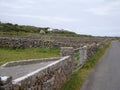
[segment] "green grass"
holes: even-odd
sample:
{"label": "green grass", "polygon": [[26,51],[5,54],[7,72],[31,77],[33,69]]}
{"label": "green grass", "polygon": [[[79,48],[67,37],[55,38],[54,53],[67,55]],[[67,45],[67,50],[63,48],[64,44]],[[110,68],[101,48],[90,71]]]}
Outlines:
{"label": "green grass", "polygon": [[79,58],[79,51],[75,51],[74,54],[74,61],[75,59],[74,65],[75,65],[74,69],[76,69],[78,64]]}
{"label": "green grass", "polygon": [[19,49],[5,48],[0,48],[0,65],[10,61],[15,61],[20,60],[31,59],[42,58],[57,57],[59,56],[60,50],[57,48],[35,48],[23,49]]}
{"label": "green grass", "polygon": [[70,80],[65,83],[62,87],[61,90],[80,90],[80,89],[88,75],[92,70],[95,65],[104,53],[109,46],[110,43],[107,43],[106,46],[105,44],[103,48],[99,48],[96,53],[96,54],[91,57],[86,63],[87,64],[84,64],[82,68],[75,72],[73,74]]}

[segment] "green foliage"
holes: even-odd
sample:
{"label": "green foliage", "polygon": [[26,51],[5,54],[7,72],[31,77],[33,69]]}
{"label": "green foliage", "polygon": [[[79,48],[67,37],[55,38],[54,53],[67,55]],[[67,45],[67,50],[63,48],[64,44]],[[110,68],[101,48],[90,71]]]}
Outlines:
{"label": "green foliage", "polygon": [[20,32],[29,33],[27,32],[32,33],[38,33],[41,31],[39,30],[44,30],[46,33],[49,28],[47,27],[44,28],[40,27],[42,28],[38,27],[40,28],[33,26],[28,26],[15,24],[9,23],[0,23],[0,32]]}
{"label": "green foliage", "polygon": [[0,35],[32,35],[32,36],[36,34],[39,35],[44,35],[39,33],[41,32],[39,31],[43,30],[47,36],[48,35],[54,36],[52,35],[56,36],[60,36],[75,37],[90,37],[92,36],[83,35],[75,34],[77,33],[66,30],[62,29],[63,30],[56,29],[48,30],[51,28],[47,27],[42,27],[28,26],[15,24],[9,23],[4,23],[0,22]]}
{"label": "green foliage", "polygon": [[20,49],[6,48],[0,48],[0,65],[7,62],[12,61],[22,60],[31,59],[42,58],[57,57],[59,56],[60,50],[57,48],[34,48],[24,49]]}
{"label": "green foliage", "polygon": [[63,30],[55,29],[54,29],[50,32],[52,33],[61,34],[76,34],[76,33],[66,30],[61,29]]}
{"label": "green foliage", "polygon": [[77,67],[80,56],[79,55],[79,51],[75,51],[74,53],[75,63],[74,61],[75,68],[76,70],[76,66]]}

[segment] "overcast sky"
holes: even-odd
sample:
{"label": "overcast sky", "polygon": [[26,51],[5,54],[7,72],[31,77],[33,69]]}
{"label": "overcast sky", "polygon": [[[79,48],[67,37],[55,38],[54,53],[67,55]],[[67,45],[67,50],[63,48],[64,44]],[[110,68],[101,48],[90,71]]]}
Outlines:
{"label": "overcast sky", "polygon": [[15,23],[25,25],[31,25],[38,26],[55,28],[62,29],[66,29],[81,34],[85,34],[101,36],[120,36],[120,0],[0,0],[0,21],[5,22]]}

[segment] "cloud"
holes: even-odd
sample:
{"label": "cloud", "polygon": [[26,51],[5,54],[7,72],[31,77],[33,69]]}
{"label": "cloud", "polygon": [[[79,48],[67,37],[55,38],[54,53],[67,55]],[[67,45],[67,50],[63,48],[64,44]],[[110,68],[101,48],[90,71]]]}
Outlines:
{"label": "cloud", "polygon": [[31,7],[33,7],[31,6],[36,3],[35,2],[34,0],[9,0],[11,1],[5,0],[1,0],[0,3],[0,7],[1,7],[9,9],[23,9]]}
{"label": "cloud", "polygon": [[92,14],[99,15],[108,15],[117,13],[118,15],[118,8],[120,11],[120,6],[119,8],[120,4],[120,1],[116,1],[108,2],[107,0],[107,2],[99,6],[99,4],[97,7],[93,7],[85,10],[87,12],[94,13]]}
{"label": "cloud", "polygon": [[36,15],[32,15],[18,14],[12,14],[4,13],[0,13],[0,16],[8,16],[17,17],[21,18],[19,17],[23,18],[27,18],[34,19],[41,20],[53,23],[59,23],[63,22],[65,23],[68,22],[66,23],[72,22],[76,22],[77,20],[78,19],[64,17],[50,16],[44,16]]}
{"label": "cloud", "polygon": [[120,36],[120,26],[114,27],[116,26],[102,26],[104,27],[96,26],[90,26],[88,27],[82,27],[78,32],[81,34],[85,34],[97,36]]}
{"label": "cloud", "polygon": [[[68,28],[75,31],[75,32],[80,33],[95,35],[105,35],[109,34],[114,35],[118,33],[120,29],[119,27],[120,25],[120,0],[0,0],[0,20],[8,22],[28,25],[47,26],[58,28]],[[76,29],[77,27],[77,31]]]}

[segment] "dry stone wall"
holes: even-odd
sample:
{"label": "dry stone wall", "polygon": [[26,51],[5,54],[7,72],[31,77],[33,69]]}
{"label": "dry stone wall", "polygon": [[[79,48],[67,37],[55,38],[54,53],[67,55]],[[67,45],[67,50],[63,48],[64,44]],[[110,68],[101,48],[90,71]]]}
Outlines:
{"label": "dry stone wall", "polygon": [[65,82],[70,79],[70,78],[72,74],[72,69],[73,71],[72,67],[73,63],[72,65],[72,60],[70,56],[66,56],[62,58],[57,61],[56,61],[53,63],[41,69],[39,69],[33,72],[28,74],[28,75],[18,78],[10,82],[1,84],[0,86],[0,90],[58,90],[64,82]]}
{"label": "dry stone wall", "polygon": [[62,37],[0,37],[0,47],[7,47],[20,48],[24,48],[39,47],[72,47],[77,48],[82,46],[86,44],[86,43],[89,44],[93,43],[94,42],[98,43],[99,42],[103,40],[103,38],[97,38],[99,39],[92,38],[88,39],[90,38],[78,38]]}
{"label": "dry stone wall", "polygon": [[[70,47],[63,47],[61,50],[61,58],[54,58],[42,60],[42,62],[48,62],[48,60],[53,61],[54,61],[54,62],[44,67],[30,73],[22,77],[18,78],[14,80],[13,81],[11,77],[8,77],[5,81],[5,79],[2,80],[1,76],[0,79],[0,90],[59,90],[62,85],[68,80],[70,79],[73,72],[74,59],[73,56],[73,49],[72,47],[68,48]],[[23,65],[31,64],[39,62],[41,62],[40,60],[33,60],[35,61],[30,60],[28,61],[21,61],[8,63],[3,65],[5,67],[9,67],[17,65],[20,65],[25,64]],[[56,60],[57,59],[59,60]]]}
{"label": "dry stone wall", "polygon": [[[0,76],[0,90],[59,90],[59,89],[62,85],[64,83],[68,80],[69,80],[74,70],[74,51],[73,47],[62,47],[61,50],[61,56],[63,57],[53,63],[44,67],[41,69],[39,69],[24,76],[16,79],[14,80],[10,79],[12,78],[10,76],[5,82]],[[108,41],[106,40],[103,41],[98,43],[92,43],[94,44],[84,46],[77,49],[75,50],[79,50],[80,57],[80,61],[78,63],[79,65],[82,64],[90,57],[96,52],[98,47],[101,47]],[[3,38],[1,39],[0,37],[0,44],[3,45],[4,45],[6,42],[8,46],[7,40],[13,40],[13,42],[11,41],[12,43],[17,42],[17,40],[24,40],[24,39],[16,39]],[[24,62],[18,62],[15,64],[25,64],[29,63],[26,61],[22,61]],[[36,43],[40,40],[36,41],[34,39],[33,41],[35,45],[39,45]],[[8,65],[8,67],[12,65],[14,66],[14,64],[12,63]],[[32,40],[25,39],[25,40],[29,41],[30,41],[29,44]],[[35,61],[36,64],[39,61]],[[23,42],[26,43],[26,42],[27,41]],[[17,46],[18,42],[17,44],[15,43]],[[27,45],[29,45],[28,44],[24,44]],[[49,60],[48,58],[47,62]],[[33,63],[33,61],[30,62]],[[24,41],[19,41],[22,42]],[[29,46],[25,46],[27,47]],[[9,42],[10,44],[10,41]]]}
{"label": "dry stone wall", "polygon": [[78,51],[79,53],[79,59],[77,65],[75,65],[75,69],[76,67],[77,69],[81,66],[88,60],[89,60],[89,58],[95,54],[97,52],[98,48],[99,48],[103,47],[106,42],[108,42],[109,39],[107,39],[103,40],[103,41],[98,43],[94,43],[89,45],[88,44],[82,47],[75,49],[74,50],[74,51]]}
{"label": "dry stone wall", "polygon": [[58,47],[58,43],[53,42],[49,41],[40,40],[38,39],[33,39],[19,38],[10,38],[6,37],[4,38],[0,38],[0,47],[7,47],[20,48],[25,48],[38,47]]}
{"label": "dry stone wall", "polygon": [[2,67],[11,67],[21,65],[25,65],[34,64],[38,63],[45,62],[55,61],[60,59],[60,57],[55,57],[53,58],[46,58],[36,59],[32,59],[19,61],[13,61],[3,64]]}

